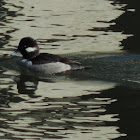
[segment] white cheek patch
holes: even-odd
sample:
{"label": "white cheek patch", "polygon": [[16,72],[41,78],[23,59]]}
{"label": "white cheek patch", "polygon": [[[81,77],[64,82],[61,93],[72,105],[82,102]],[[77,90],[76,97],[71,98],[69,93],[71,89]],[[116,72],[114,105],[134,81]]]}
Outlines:
{"label": "white cheek patch", "polygon": [[28,53],[33,52],[38,49],[34,47],[29,47],[25,49]]}

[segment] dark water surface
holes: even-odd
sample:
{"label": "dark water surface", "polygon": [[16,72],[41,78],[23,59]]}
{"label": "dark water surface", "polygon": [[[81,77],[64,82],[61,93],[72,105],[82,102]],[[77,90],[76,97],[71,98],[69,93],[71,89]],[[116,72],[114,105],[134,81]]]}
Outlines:
{"label": "dark water surface", "polygon": [[[140,94],[140,58],[138,42],[139,25],[138,16],[137,0],[132,1],[128,0],[83,0],[79,1],[71,0],[54,0],[50,1],[46,0],[32,0],[28,1],[8,0],[0,0],[0,65],[0,139],[31,140],[61,139],[68,140],[102,140],[110,140],[117,139],[136,140],[140,139],[139,128],[140,130]],[[63,55],[78,61],[87,66],[91,66],[90,69],[69,72],[53,75],[44,75],[32,72],[17,64],[18,59],[14,58],[9,55],[14,51],[20,39],[26,36],[30,36],[36,39],[42,52],[46,52]]]}

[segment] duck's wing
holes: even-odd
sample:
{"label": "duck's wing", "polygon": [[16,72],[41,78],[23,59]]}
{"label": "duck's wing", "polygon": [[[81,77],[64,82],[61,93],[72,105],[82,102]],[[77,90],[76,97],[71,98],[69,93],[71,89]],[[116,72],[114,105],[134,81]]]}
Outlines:
{"label": "duck's wing", "polygon": [[60,62],[61,61],[61,57],[60,56],[47,53],[42,53],[40,54],[34,58],[31,59],[32,63],[35,64],[43,64],[47,63]]}
{"label": "duck's wing", "polygon": [[31,60],[33,64],[44,64],[51,63],[60,62],[64,64],[70,65],[71,67],[71,69],[83,69],[84,67],[80,65],[80,63],[76,61],[69,60],[68,58],[62,57],[58,55],[55,55],[47,53],[41,53],[40,55],[32,59]]}

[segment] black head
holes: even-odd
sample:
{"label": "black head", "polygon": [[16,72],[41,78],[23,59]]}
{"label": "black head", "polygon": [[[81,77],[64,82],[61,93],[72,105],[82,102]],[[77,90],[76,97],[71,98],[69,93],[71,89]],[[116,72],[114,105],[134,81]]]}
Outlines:
{"label": "black head", "polygon": [[20,42],[19,41],[18,51],[20,51],[20,52],[26,60],[27,59],[28,59],[36,57],[38,54],[39,56],[39,48],[35,40],[30,37],[24,37],[26,38],[22,38]]}

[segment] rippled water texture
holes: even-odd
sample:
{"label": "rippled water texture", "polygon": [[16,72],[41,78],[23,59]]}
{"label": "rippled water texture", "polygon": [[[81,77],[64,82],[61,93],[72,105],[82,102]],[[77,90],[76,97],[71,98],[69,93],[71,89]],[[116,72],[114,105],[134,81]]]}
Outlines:
{"label": "rippled water texture", "polygon": [[[136,21],[137,18],[135,8],[136,0],[130,2],[129,0],[66,0],[29,0],[24,1],[16,0],[0,0],[0,65],[0,139],[29,140],[63,139],[66,140],[110,140],[117,139],[136,140],[140,139],[139,131],[140,127],[139,110],[140,104],[139,100],[140,86],[140,61],[139,48],[136,44],[138,36],[138,25]],[[83,65],[92,67],[89,69],[69,72],[53,75],[43,75],[38,73],[34,73],[17,64],[18,59],[9,55],[16,49],[21,37],[30,36],[37,40],[41,52],[45,52],[67,56],[71,59],[79,61]]]}

